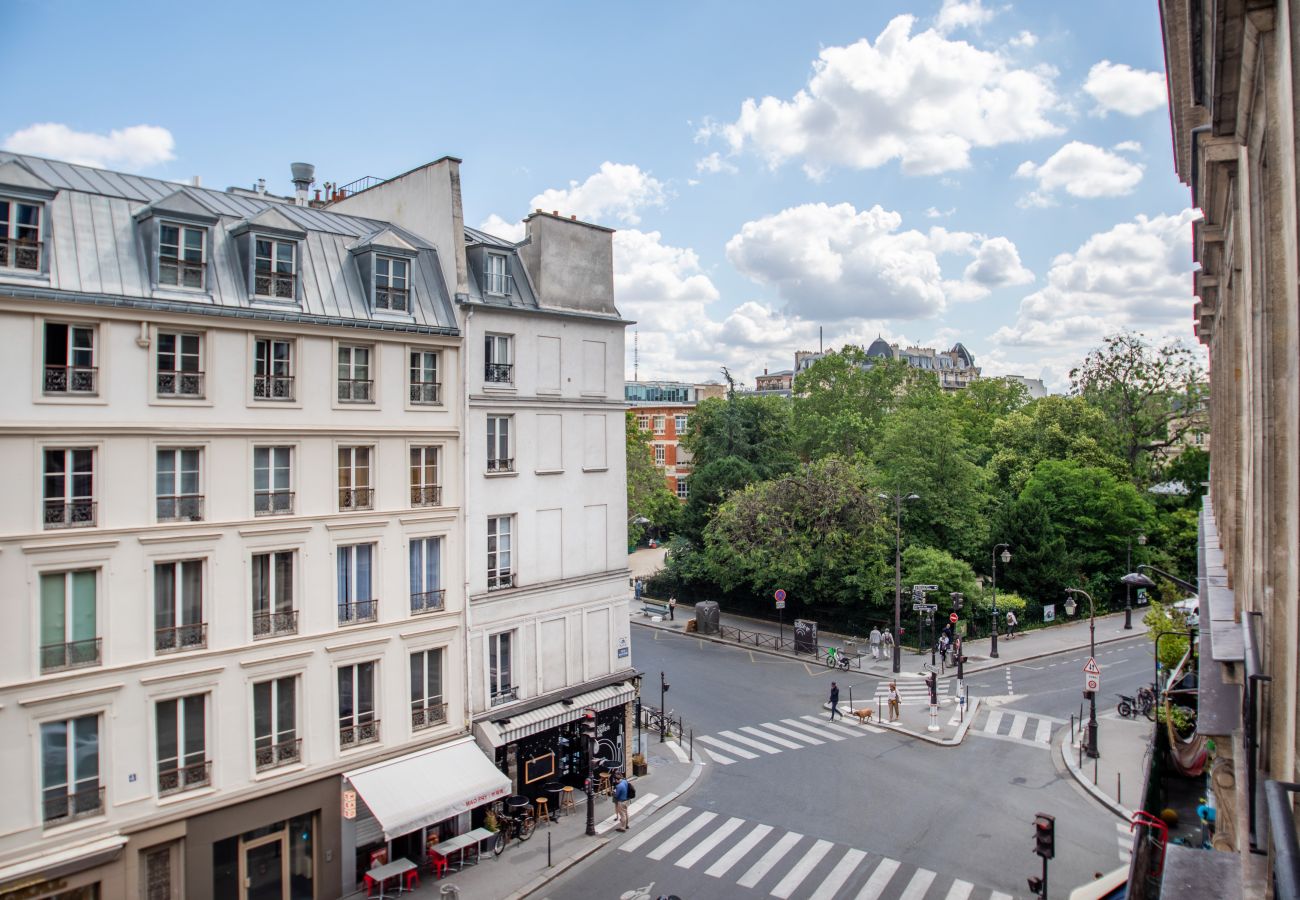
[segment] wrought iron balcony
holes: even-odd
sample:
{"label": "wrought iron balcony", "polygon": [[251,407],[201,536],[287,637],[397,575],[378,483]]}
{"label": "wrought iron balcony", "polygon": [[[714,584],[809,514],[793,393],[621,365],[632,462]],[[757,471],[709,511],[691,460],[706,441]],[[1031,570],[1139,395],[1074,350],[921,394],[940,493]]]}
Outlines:
{"label": "wrought iron balcony", "polygon": [[255,491],[255,515],[262,516],[292,514],[294,506],[294,491]]}
{"label": "wrought iron balcony", "polygon": [[44,529],[91,527],[96,525],[97,502],[88,498],[75,498],[71,501],[57,500],[44,500]]}
{"label": "wrought iron balcony", "polygon": [[377,612],[378,598],[372,599],[338,603],[339,624],[343,625],[373,622],[377,620]]}
{"label": "wrought iron balcony", "polygon": [[278,612],[255,612],[252,617],[253,637],[258,638],[280,635],[296,634],[298,630],[298,614],[296,610]]}
{"label": "wrought iron balcony", "polygon": [[200,289],[204,288],[204,263],[200,261],[185,260],[174,257],[159,257],[159,283],[163,285],[178,286],[187,288]]}
{"label": "wrought iron balcony", "polygon": [[46,825],[55,824],[101,813],[104,807],[105,788],[97,784],[95,786],[80,788],[69,793],[63,793],[58,789],[47,789],[43,794],[43,820]]}
{"label": "wrought iron balcony", "polygon": [[339,505],[340,511],[355,510],[368,510],[373,508],[373,499],[374,489],[369,487],[356,487],[352,488],[339,488]]}
{"label": "wrought iron balcony", "polygon": [[301,759],[301,749],[302,739],[295,739],[282,740],[277,743],[269,743],[269,739],[259,739],[255,746],[255,767],[258,772],[295,763]]}
{"label": "wrought iron balcony", "polygon": [[0,267],[40,271],[41,242],[14,238],[0,238]]}
{"label": "wrought iron balcony", "polygon": [[418,485],[411,488],[411,506],[417,507],[441,506],[441,487],[437,485]]}
{"label": "wrought iron balcony", "polygon": [[447,720],[447,711],[448,705],[444,703],[429,703],[413,706],[411,713],[412,730],[419,730],[445,724]]}
{"label": "wrought iron balcony", "polygon": [[512,571],[503,571],[497,572],[489,571],[488,578],[488,591],[514,587],[514,577]]}
{"label": "wrought iron balcony", "polygon": [[204,495],[159,495],[156,500],[158,521],[203,521]]}
{"label": "wrought iron balcony", "polygon": [[184,398],[200,398],[204,396],[205,384],[205,373],[194,371],[160,370],[157,373],[157,395],[161,397]]}
{"label": "wrought iron balcony", "polygon": [[411,594],[410,606],[412,614],[418,614],[442,610],[445,602],[445,589],[435,590]]}
{"label": "wrought iron balcony", "polygon": [[344,749],[378,741],[380,736],[380,721],[376,719],[369,721],[348,724],[344,723],[340,725],[340,747]]}
{"label": "wrought iron balcony", "polygon": [[375,286],[375,305],[377,309],[383,309],[400,312],[407,312],[409,308],[409,290],[404,288]]}
{"label": "wrought iron balcony", "polygon": [[294,401],[294,376],[284,375],[269,375],[255,374],[254,379],[254,399]]}
{"label": "wrought iron balcony", "polygon": [[491,383],[501,383],[508,384],[512,382],[513,378],[513,365],[502,363],[487,363],[485,366],[485,381]]}
{"label": "wrought iron balcony", "polygon": [[160,766],[158,772],[158,794],[164,795],[177,793],[209,785],[211,781],[211,761],[204,761],[176,766],[174,759],[169,766]]}
{"label": "wrought iron balcony", "polygon": [[338,398],[340,402],[361,403],[368,403],[373,402],[373,379],[345,379],[339,378],[338,383]]}
{"label": "wrought iron balcony", "polygon": [[102,660],[102,638],[97,637],[89,639],[40,646],[40,663],[42,673],[100,665]]}
{"label": "wrought iron balcony", "polygon": [[296,275],[292,273],[260,271],[255,273],[255,294],[259,296],[292,300],[296,297],[295,288]]}
{"label": "wrought iron balcony", "polygon": [[513,458],[497,458],[489,457],[487,460],[487,473],[507,473],[515,471]]}
{"label": "wrought iron balcony", "polygon": [[164,653],[179,652],[206,648],[206,623],[193,623],[155,630],[155,653]]}
{"label": "wrought iron balcony", "polygon": [[440,404],[440,383],[427,381],[412,381],[410,385],[410,403],[415,404]]}
{"label": "wrought iron balcony", "polygon": [[68,366],[46,365],[44,377],[44,394],[72,394],[97,395],[97,367],[87,366]]}
{"label": "wrought iron balcony", "polygon": [[518,686],[514,686],[504,689],[493,691],[490,698],[490,706],[496,706],[511,702],[518,700]]}

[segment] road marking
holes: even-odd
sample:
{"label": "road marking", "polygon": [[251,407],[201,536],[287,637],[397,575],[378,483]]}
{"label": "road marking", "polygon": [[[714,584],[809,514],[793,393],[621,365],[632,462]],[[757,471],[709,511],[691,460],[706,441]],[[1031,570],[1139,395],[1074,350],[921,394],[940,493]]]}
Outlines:
{"label": "road marking", "polygon": [[1048,719],[1039,719],[1037,728],[1034,737],[1034,741],[1040,743],[1050,743],[1051,723]]}
{"label": "road marking", "polygon": [[982,730],[986,733],[997,734],[1004,714],[999,710],[991,710],[985,725]]}
{"label": "road marking", "polygon": [[780,841],[765,853],[745,874],[737,883],[742,887],[753,888],[804,836],[794,832],[787,832]]}
{"label": "road marking", "polygon": [[864,735],[863,729],[859,727],[853,727],[842,724],[836,724],[824,721],[815,716],[803,716],[802,719],[818,725],[822,728],[831,730],[832,732],[846,734],[852,737],[859,737]]}
{"label": "road marking", "polygon": [[973,889],[973,884],[959,879],[954,882],[944,900],[967,900]]}
{"label": "road marking", "polygon": [[824,743],[823,741],[801,732],[796,731],[773,723],[763,723],[761,727],[807,742],[808,744],[817,745]]}
{"label": "road marking", "polygon": [[832,842],[825,840],[818,840],[810,850],[806,852],[780,883],[770,892],[772,896],[785,900],[795,891],[832,847]]}
{"label": "road marking", "polygon": [[735,755],[743,759],[753,759],[758,758],[758,755],[742,748],[728,743],[712,736],[700,736],[697,739],[711,746],[715,746],[729,754]]}
{"label": "road marking", "polygon": [[700,750],[715,762],[722,765],[731,765],[736,761],[707,747],[702,747]]}
{"label": "road marking", "polygon": [[997,891],[993,891],[990,896],[989,900],[1013,900],[1012,896],[1003,892]]}
{"label": "road marking", "polygon": [[803,749],[806,745],[793,742],[767,733],[752,726],[741,726],[740,730],[757,736],[771,742],[790,749]]}
{"label": "road marking", "polygon": [[694,819],[661,845],[645,855],[650,859],[661,860],[680,845],[701,828],[717,817],[716,813],[708,811],[701,813]]}
{"label": "road marking", "polygon": [[750,746],[754,747],[768,754],[776,754],[781,752],[780,749],[753,739],[728,730],[719,732],[720,735],[726,738],[730,741],[735,741]]}
{"label": "road marking", "polygon": [[759,824],[742,840],[709,868],[704,874],[714,877],[721,877],[742,858],[769,833],[773,830],[772,826]]}
{"label": "road marking", "polygon": [[707,838],[695,846],[693,850],[681,859],[676,862],[676,866],[689,869],[715,848],[745,821],[741,818],[733,817],[716,830]]}
{"label": "road marking", "polygon": [[665,815],[641,831],[633,838],[620,845],[620,850],[631,852],[652,839],[657,834],[690,811],[689,807],[681,806],[668,811]]}
{"label": "road marking", "polygon": [[675,755],[679,762],[685,763],[690,761],[687,754],[676,741],[669,741],[664,743],[670,751]]}
{"label": "road marking", "polygon": [[1012,724],[1007,736],[1018,738],[1022,738],[1025,727],[1028,721],[1028,717],[1024,714],[1016,713],[1013,717]]}
{"label": "road marking", "polygon": [[936,876],[935,872],[925,869],[917,869],[911,880],[897,900],[922,900],[930,885]]}
{"label": "road marking", "polygon": [[807,900],[831,900],[837,892],[867,854],[863,851],[855,849],[849,849],[830,873]]}
{"label": "road marking", "polygon": [[900,865],[898,861],[885,857],[876,868],[855,900],[878,900],[896,871]]}
{"label": "road marking", "polygon": [[816,729],[809,725],[797,719],[788,718],[780,720],[784,723],[795,728],[801,728],[821,738],[833,741],[841,741],[846,739],[844,737],[822,729]]}

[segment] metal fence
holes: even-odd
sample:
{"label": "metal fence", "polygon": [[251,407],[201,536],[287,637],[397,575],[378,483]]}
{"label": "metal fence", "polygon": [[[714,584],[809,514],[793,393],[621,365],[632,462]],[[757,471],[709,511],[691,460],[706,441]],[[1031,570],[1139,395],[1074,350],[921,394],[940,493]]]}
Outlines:
{"label": "metal fence", "polygon": [[[796,649],[793,637],[785,637],[764,632],[746,630],[722,624],[719,629],[720,637],[724,640],[751,646],[779,651],[799,653]],[[814,652],[806,655],[830,668],[861,671],[862,662],[865,655],[849,649],[845,646],[823,645],[819,643]],[[845,641],[846,645],[857,643]]]}
{"label": "metal fence", "polygon": [[686,725],[682,716],[676,714],[671,708],[666,713],[661,709],[642,704],[637,707],[640,717],[638,727],[653,735],[662,729],[666,736],[676,737],[680,746],[687,751],[689,758],[693,760],[693,729]]}

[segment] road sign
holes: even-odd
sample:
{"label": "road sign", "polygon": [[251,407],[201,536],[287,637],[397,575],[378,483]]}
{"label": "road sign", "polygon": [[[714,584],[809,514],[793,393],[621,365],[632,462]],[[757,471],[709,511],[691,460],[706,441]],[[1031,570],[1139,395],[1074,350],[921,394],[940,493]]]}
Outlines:
{"label": "road sign", "polygon": [[784,602],[787,596],[786,592],[782,589],[777,589],[774,594],[774,599],[778,602]]}
{"label": "road sign", "polygon": [[777,600],[775,603],[775,608],[779,610],[784,609],[786,604],[784,600]]}
{"label": "road sign", "polygon": [[921,592],[938,591],[938,586],[936,585],[922,584],[913,585],[913,592]]}
{"label": "road sign", "polygon": [[937,604],[917,603],[913,603],[913,610],[919,612],[933,613],[938,610]]}
{"label": "road sign", "polygon": [[937,668],[933,665],[929,663],[923,663],[922,666],[923,671],[930,672],[937,672]]}
{"label": "road sign", "polygon": [[959,618],[958,613],[954,612],[949,615],[949,621],[954,624],[958,623]]}
{"label": "road sign", "polygon": [[1100,674],[1100,669],[1099,665],[1094,657],[1089,657],[1082,670],[1087,674],[1099,676]]}
{"label": "road sign", "polygon": [[1085,681],[1084,692],[1095,692],[1099,691],[1100,679],[1100,675],[1096,674],[1085,674]]}

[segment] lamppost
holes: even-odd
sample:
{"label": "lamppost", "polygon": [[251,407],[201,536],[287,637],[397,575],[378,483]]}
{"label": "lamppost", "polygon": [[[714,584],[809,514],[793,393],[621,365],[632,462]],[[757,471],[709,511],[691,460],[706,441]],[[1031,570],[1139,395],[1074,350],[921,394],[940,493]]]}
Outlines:
{"label": "lamppost", "polygon": [[992,629],[990,657],[995,658],[999,657],[997,646],[998,628],[998,618],[996,586],[996,566],[998,559],[998,550],[1002,548],[1001,558],[1004,564],[1008,564],[1011,558],[1009,551],[1009,544],[1001,543],[993,547],[992,560],[992,590],[993,594],[992,607]]}
{"label": "lamppost", "polygon": [[[1080,594],[1087,598],[1090,606],[1090,657],[1095,659],[1095,610],[1093,599],[1089,593],[1081,589],[1066,588],[1067,597],[1064,604],[1067,615],[1073,616],[1077,608],[1077,604],[1071,595]],[[1095,690],[1087,692],[1090,704],[1090,710],[1085,739],[1085,753],[1090,758],[1098,758],[1096,704]]]}
{"label": "lamppost", "polygon": [[[1132,630],[1131,614],[1132,612],[1132,585],[1128,581],[1124,581],[1126,588],[1126,600],[1124,630]],[[1132,540],[1131,537],[1126,540],[1126,569],[1132,571],[1131,554],[1131,550]],[[1145,546],[1148,537],[1143,533],[1138,533],[1137,539],[1140,546]]]}
{"label": "lamppost", "polygon": [[892,671],[896,674],[901,671],[901,512],[903,502],[921,499],[918,494],[910,493],[905,495],[900,491],[896,491],[892,494],[880,493],[879,498],[883,500],[892,500],[895,506],[896,520],[895,595],[894,603],[893,650]]}

